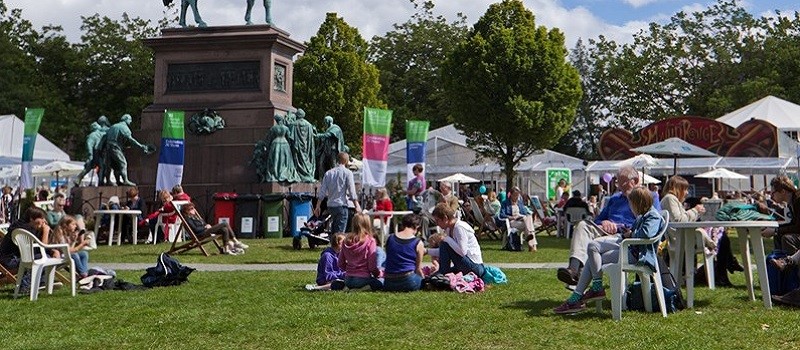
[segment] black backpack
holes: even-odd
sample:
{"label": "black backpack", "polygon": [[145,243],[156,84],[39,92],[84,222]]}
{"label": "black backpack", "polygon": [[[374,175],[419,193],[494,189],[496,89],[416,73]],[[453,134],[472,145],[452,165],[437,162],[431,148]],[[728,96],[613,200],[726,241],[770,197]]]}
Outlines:
{"label": "black backpack", "polygon": [[511,232],[507,233],[507,237],[505,245],[500,249],[510,251],[522,251],[521,245],[522,245],[521,239],[521,235],[517,232]]}
{"label": "black backpack", "polygon": [[166,253],[161,253],[158,258],[155,266],[146,269],[146,273],[141,276],[141,281],[144,286],[149,287],[167,286],[178,285],[184,282],[188,281],[188,276],[196,269],[181,265],[176,259],[174,259]]}

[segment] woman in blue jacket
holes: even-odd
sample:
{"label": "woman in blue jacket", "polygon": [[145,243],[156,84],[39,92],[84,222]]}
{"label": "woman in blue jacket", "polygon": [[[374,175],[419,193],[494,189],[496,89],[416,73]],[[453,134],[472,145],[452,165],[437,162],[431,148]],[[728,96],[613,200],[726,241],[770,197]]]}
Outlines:
{"label": "woman in blue jacket", "polygon": [[537,251],[537,247],[538,243],[536,238],[532,213],[524,204],[521,194],[521,190],[517,187],[512,187],[506,200],[502,201],[498,217],[501,221],[498,224],[500,228],[506,226],[502,221],[508,219],[511,228],[515,229],[519,232],[524,232],[524,236],[529,246],[529,251]]}

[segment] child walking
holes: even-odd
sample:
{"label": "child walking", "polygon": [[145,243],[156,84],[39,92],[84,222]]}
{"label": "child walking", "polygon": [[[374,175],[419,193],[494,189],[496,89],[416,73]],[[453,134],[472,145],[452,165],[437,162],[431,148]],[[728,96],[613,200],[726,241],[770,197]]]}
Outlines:
{"label": "child walking", "polygon": [[[602,264],[618,262],[619,258],[621,241],[625,238],[651,238],[657,236],[666,224],[665,220],[653,206],[653,197],[648,189],[641,187],[632,190],[628,197],[630,208],[637,217],[630,231],[620,234],[604,236],[591,241],[588,245],[588,258],[577,283],[576,288],[564,303],[554,309],[554,313],[561,314],[569,314],[584,311],[588,302],[604,299],[605,295],[602,278]],[[643,263],[655,268],[657,261],[656,253],[657,244],[631,247],[629,251],[622,253],[629,254],[629,261]]]}

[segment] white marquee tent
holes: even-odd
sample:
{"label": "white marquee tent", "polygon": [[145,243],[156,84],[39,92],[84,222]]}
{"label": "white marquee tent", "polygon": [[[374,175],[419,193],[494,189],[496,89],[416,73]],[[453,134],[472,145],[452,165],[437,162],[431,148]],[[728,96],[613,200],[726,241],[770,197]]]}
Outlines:
{"label": "white marquee tent", "polygon": [[733,127],[737,127],[743,123],[751,119],[765,120],[776,126],[779,130],[790,131],[795,131],[800,130],[800,105],[772,96],[768,96],[716,119],[718,121],[727,124]]}
{"label": "white marquee tent", "polygon": [[[21,163],[24,128],[24,121],[18,118],[14,115],[2,115],[0,118],[0,167],[19,164]],[[33,157],[33,164],[42,164],[57,160],[64,161],[70,161],[69,155],[60,149],[42,135],[37,135]]]}

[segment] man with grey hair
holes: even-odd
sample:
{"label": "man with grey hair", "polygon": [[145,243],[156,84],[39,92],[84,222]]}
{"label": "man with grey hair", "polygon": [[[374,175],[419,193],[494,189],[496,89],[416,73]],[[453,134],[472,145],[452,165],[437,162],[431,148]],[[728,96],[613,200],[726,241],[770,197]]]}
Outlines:
{"label": "man with grey hair", "polygon": [[458,197],[453,194],[452,188],[452,184],[447,181],[441,181],[439,184],[440,191],[443,196],[442,198],[442,202],[447,203],[449,207],[457,213],[459,212],[459,206],[460,208]]}
{"label": "man with grey hair", "polygon": [[[569,264],[567,268],[558,268],[557,275],[559,280],[569,285],[575,285],[588,255],[587,250],[589,242],[600,237],[612,236],[631,228],[636,218],[628,203],[628,196],[633,189],[641,185],[639,173],[632,167],[621,167],[616,177],[617,192],[610,197],[600,213],[595,217],[593,222],[581,221],[574,228],[571,242]],[[660,211],[660,204],[656,200],[653,205]]]}

